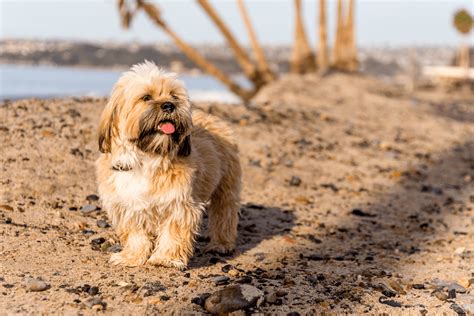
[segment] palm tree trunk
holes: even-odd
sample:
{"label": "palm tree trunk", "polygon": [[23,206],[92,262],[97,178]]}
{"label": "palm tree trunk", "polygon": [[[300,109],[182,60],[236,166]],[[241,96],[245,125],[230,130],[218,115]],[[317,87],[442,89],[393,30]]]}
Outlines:
{"label": "palm tree trunk", "polygon": [[326,0],[319,0],[319,37],[318,46],[317,59],[318,65],[321,71],[325,71],[328,67],[328,55],[327,36],[327,32],[326,9]]}
{"label": "palm tree trunk", "polygon": [[255,66],[243,48],[239,44],[229,29],[224,22],[218,15],[208,0],[199,0],[197,1],[224,36],[229,44],[232,50],[237,61],[241,67],[243,72],[250,81],[257,87],[264,86],[265,82],[260,73]]}
{"label": "palm tree trunk", "polygon": [[344,24],[343,5],[342,0],[338,0],[337,5],[337,15],[336,34],[334,43],[333,47],[332,58],[332,64],[334,68],[339,69],[343,69],[343,54],[342,49],[343,51],[344,33]]}
{"label": "palm tree trunk", "polygon": [[257,62],[257,66],[259,70],[262,74],[265,81],[268,82],[275,80],[276,76],[274,72],[271,69],[268,63],[263,50],[258,40],[243,0],[238,0],[238,6],[243,20],[247,30],[248,35],[250,39],[253,51]]}
{"label": "palm tree trunk", "polygon": [[291,72],[301,74],[312,72],[316,70],[315,58],[308,41],[305,31],[301,9],[301,0],[294,0],[295,16],[295,39],[291,61]]}
{"label": "palm tree trunk", "polygon": [[358,67],[358,63],[356,43],[355,39],[354,16],[354,0],[349,0],[348,16],[347,21],[347,49],[348,53],[347,68],[348,71],[356,71]]}

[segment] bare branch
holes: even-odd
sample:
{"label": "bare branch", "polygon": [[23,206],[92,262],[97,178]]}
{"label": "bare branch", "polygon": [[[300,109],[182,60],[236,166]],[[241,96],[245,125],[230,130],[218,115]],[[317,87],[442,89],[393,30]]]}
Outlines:
{"label": "bare branch", "polygon": [[156,6],[148,2],[141,1],[140,5],[145,11],[149,18],[169,36],[170,36],[181,51],[191,60],[204,71],[218,79],[234,93],[244,100],[248,100],[257,92],[254,90],[246,90],[244,89],[227,75],[221,71],[214,65],[210,62],[196,50],[185,42],[172,30],[168,26],[162,18],[160,12]]}
{"label": "bare branch", "polygon": [[222,19],[221,19],[208,0],[198,0],[198,2],[217,27],[221,32],[226,39],[230,46],[238,63],[241,67],[243,72],[249,80],[253,82],[256,87],[264,86],[265,82],[246,52],[239,44],[231,32]]}
{"label": "bare branch", "polygon": [[243,0],[238,0],[238,5],[240,12],[248,33],[257,63],[257,67],[264,77],[264,80],[267,82],[273,81],[276,77],[275,73],[271,69],[268,63],[263,50],[258,40]]}

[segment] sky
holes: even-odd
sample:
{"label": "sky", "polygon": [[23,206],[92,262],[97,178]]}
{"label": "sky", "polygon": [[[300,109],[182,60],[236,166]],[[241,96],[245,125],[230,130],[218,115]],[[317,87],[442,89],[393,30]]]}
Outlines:
{"label": "sky", "polygon": [[[101,41],[156,43],[168,42],[169,38],[141,13],[135,19],[130,30],[126,31],[121,28],[115,0],[0,0],[0,38],[57,39]],[[460,36],[452,26],[452,16],[457,9],[465,8],[474,13],[474,0],[356,0],[356,14],[357,40],[359,45],[367,47],[426,45],[440,46],[447,45],[457,45],[460,41]],[[194,44],[203,43],[222,43],[224,40],[194,0],[160,0],[155,2],[160,4],[165,19],[170,26],[187,41]],[[246,3],[259,38],[264,44],[288,44],[292,43],[293,27],[293,19],[292,0],[247,0]],[[237,8],[236,0],[219,0],[212,2],[219,13],[228,23],[234,33],[243,44],[248,44],[248,39]],[[308,36],[312,42],[316,42],[318,4],[316,0],[308,0],[303,3],[304,15]],[[329,36],[333,36],[336,1],[328,0]],[[472,32],[469,41],[474,42],[474,36]]]}

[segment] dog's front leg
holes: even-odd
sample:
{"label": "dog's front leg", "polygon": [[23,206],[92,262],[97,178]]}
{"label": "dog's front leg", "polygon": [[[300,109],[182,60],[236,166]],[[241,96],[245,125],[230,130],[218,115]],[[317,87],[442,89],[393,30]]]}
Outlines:
{"label": "dog's front leg", "polygon": [[151,241],[147,235],[144,230],[139,229],[124,232],[120,233],[119,231],[119,236],[121,240],[123,246],[123,250],[121,252],[113,254],[110,259],[110,263],[115,265],[136,266],[140,266],[145,264],[151,252],[153,245]]}
{"label": "dog's front leg", "polygon": [[170,215],[162,226],[156,241],[154,250],[148,261],[149,264],[166,266],[181,269],[185,269],[194,250],[194,239],[199,228],[202,212],[202,207],[184,203],[170,211]]}

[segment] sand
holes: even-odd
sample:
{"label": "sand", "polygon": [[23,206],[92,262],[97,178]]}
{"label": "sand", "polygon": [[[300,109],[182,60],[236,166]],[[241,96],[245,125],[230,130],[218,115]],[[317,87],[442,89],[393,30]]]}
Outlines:
{"label": "sand", "polygon": [[[246,275],[249,283],[265,292],[266,300],[252,312],[312,314],[323,311],[358,313],[425,314],[454,313],[458,307],[467,311],[474,297],[474,209],[474,96],[466,92],[427,91],[408,93],[366,77],[335,74],[322,78],[309,76],[303,79],[289,76],[262,91],[250,106],[200,103],[196,107],[219,116],[231,123],[239,139],[244,178],[238,246],[234,255],[225,257],[201,253],[206,239],[201,237],[188,271],[148,266],[131,268],[109,266],[108,259],[116,238],[98,201],[88,195],[97,194],[93,162],[99,156],[95,131],[105,99],[78,98],[45,100],[33,99],[5,102],[0,107],[0,314],[77,314],[104,313],[108,314],[205,313],[205,309],[191,301],[203,293],[211,293],[227,285],[216,285],[215,276],[229,276],[229,285]],[[441,281],[458,283],[456,298],[446,300],[448,293]],[[31,277],[43,280],[47,284],[35,284],[42,291],[33,291]],[[87,213],[79,210],[86,205],[99,206],[97,210]]]}

